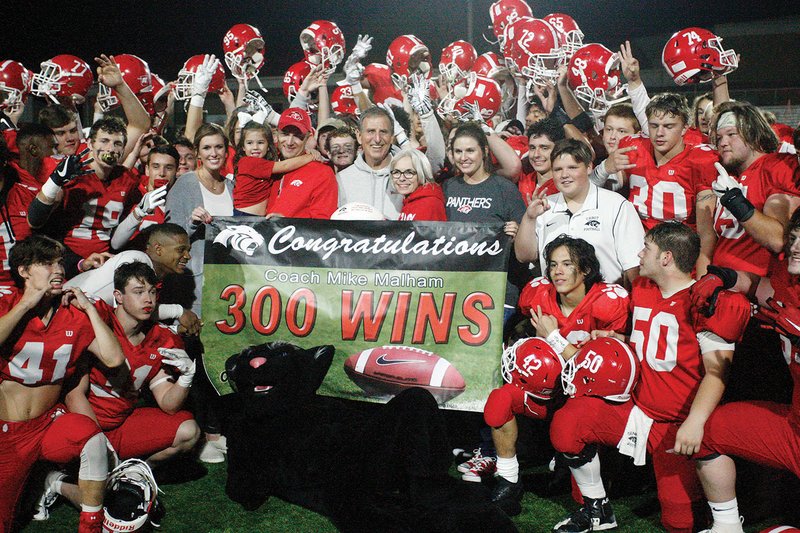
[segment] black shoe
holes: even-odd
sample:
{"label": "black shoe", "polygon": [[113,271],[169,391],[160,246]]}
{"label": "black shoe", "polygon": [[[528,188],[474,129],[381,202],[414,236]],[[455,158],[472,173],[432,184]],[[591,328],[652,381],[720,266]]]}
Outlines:
{"label": "black shoe", "polygon": [[616,519],[612,508],[608,498],[596,499],[584,497],[584,505],[562,521],[555,525],[553,529],[554,533],[583,533],[591,531],[601,531],[611,529],[617,527]]}
{"label": "black shoe", "polygon": [[153,529],[160,529],[166,512],[164,504],[157,498],[154,503],[153,507],[150,512],[148,517],[150,524]]}
{"label": "black shoe", "polygon": [[508,516],[515,516],[520,514],[522,509],[521,502],[524,493],[524,489],[521,481],[514,483],[498,475],[495,479],[496,483],[492,491],[491,500],[494,503]]}

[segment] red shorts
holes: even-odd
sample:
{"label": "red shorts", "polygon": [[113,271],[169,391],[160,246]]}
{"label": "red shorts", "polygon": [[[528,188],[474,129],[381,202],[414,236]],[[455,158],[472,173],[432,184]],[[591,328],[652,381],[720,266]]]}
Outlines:
{"label": "red shorts", "polygon": [[737,456],[769,467],[789,470],[800,478],[800,429],[789,422],[791,405],[754,401],[752,402],[735,402],[719,406],[707,420],[701,449],[695,457],[703,457],[713,453]]}
{"label": "red shorts", "polygon": [[[693,527],[692,502],[701,500],[702,494],[693,463],[688,457],[665,452],[673,447],[676,433],[680,426],[676,423],[656,423],[652,425],[648,439],[648,448],[655,473],[659,500],[661,504],[663,525],[670,531],[689,530]],[[579,397],[570,399],[555,413],[550,429],[551,442],[557,451],[573,455],[579,455],[587,444],[599,444],[616,447],[623,434],[633,403],[629,401],[621,404],[611,403],[596,397]]]}
{"label": "red shorts", "polygon": [[134,410],[121,425],[111,430],[104,431],[107,437],[120,459],[125,459],[137,457],[146,457],[172,446],[179,426],[184,422],[193,418],[191,413],[187,411],[180,411],[172,416],[158,408],[142,407]]}
{"label": "red shorts", "polygon": [[17,422],[8,422],[0,420],[0,488],[0,523],[2,531],[10,531],[16,504],[32,466],[37,460],[42,459],[57,463],[66,463],[78,457],[86,442],[101,431],[92,419],[83,415],[72,413],[66,413],[63,406],[57,405],[42,415],[32,420]]}

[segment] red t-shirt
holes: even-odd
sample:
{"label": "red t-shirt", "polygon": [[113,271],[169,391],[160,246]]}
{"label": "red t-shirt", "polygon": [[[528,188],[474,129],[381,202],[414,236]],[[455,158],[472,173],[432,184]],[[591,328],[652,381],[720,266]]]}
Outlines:
{"label": "red t-shirt", "polygon": [[267,213],[279,213],[286,217],[303,218],[329,219],[338,206],[338,185],[334,173],[330,167],[319,162],[313,161],[291,172],[284,174],[282,178],[273,182],[267,207]]}
{"label": "red t-shirt", "polygon": [[630,188],[629,199],[638,211],[646,231],[663,221],[676,221],[685,222],[693,228],[696,228],[695,210],[696,198],[701,191],[709,190],[717,175],[714,163],[718,161],[718,154],[709,145],[687,146],[683,151],[661,166],[656,165],[653,147],[650,139],[639,134],[623,138],[619,143],[619,148],[633,146],[637,148],[628,154],[631,162],[637,166],[626,171]]}
{"label": "red t-shirt", "polygon": [[238,161],[233,197],[233,208],[240,209],[259,204],[269,199],[272,182],[272,173],[275,162],[264,158],[244,156]]}
{"label": "red t-shirt", "polygon": [[[800,168],[797,157],[791,154],[770,153],[755,160],[737,179],[742,185],[743,194],[757,210],[762,210],[768,198],[774,194],[785,194],[793,196],[800,196]],[[752,238],[739,223],[718,201],[715,213],[714,226],[718,238],[713,257],[713,264],[754,273],[761,276],[766,275],[770,260],[771,253]]]}

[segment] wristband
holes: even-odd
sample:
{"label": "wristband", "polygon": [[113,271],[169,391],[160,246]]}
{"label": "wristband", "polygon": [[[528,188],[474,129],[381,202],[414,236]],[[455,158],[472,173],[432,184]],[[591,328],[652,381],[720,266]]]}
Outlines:
{"label": "wristband", "polygon": [[196,94],[191,96],[190,103],[191,106],[202,108],[204,107],[205,95],[206,94]]}
{"label": "wristband", "polygon": [[177,384],[182,387],[185,388],[190,388],[192,385],[194,374],[190,374],[192,375],[180,375],[177,380]]}
{"label": "wristband", "polygon": [[48,179],[42,186],[41,191],[45,197],[52,201],[55,200],[59,192],[61,191],[61,187],[56,184],[52,179],[48,178]]}
{"label": "wristband", "polygon": [[395,136],[395,140],[397,145],[402,148],[403,147],[409,142],[408,139],[407,135],[404,130],[400,130]]}
{"label": "wristband", "polygon": [[720,203],[727,209],[736,220],[742,223],[750,219],[755,214],[755,209],[751,202],[746,198],[740,188],[733,188],[726,191],[720,199]]}
{"label": "wristband", "polygon": [[481,128],[484,133],[488,136],[495,132],[484,122],[481,123]]}
{"label": "wristband", "polygon": [[581,112],[580,114],[568,121],[582,132],[586,132],[593,129],[594,125],[592,120],[586,112]]}
{"label": "wristband", "polygon": [[550,333],[545,340],[553,349],[560,356],[570,342],[562,336],[558,329],[556,329]]}
{"label": "wristband", "polygon": [[77,264],[77,268],[79,272],[84,272],[83,267],[82,269],[85,259],[80,259]]}

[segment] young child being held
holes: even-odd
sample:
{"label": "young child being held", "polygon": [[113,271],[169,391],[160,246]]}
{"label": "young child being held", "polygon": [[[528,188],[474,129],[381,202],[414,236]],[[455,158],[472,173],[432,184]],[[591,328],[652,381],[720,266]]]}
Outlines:
{"label": "young child being held", "polygon": [[322,161],[321,157],[317,151],[281,161],[278,160],[279,153],[275,145],[271,129],[255,121],[251,121],[243,126],[237,150],[235,166],[235,184],[233,194],[234,216],[264,216],[269,198],[273,174],[277,175],[293,171],[312,161]]}

